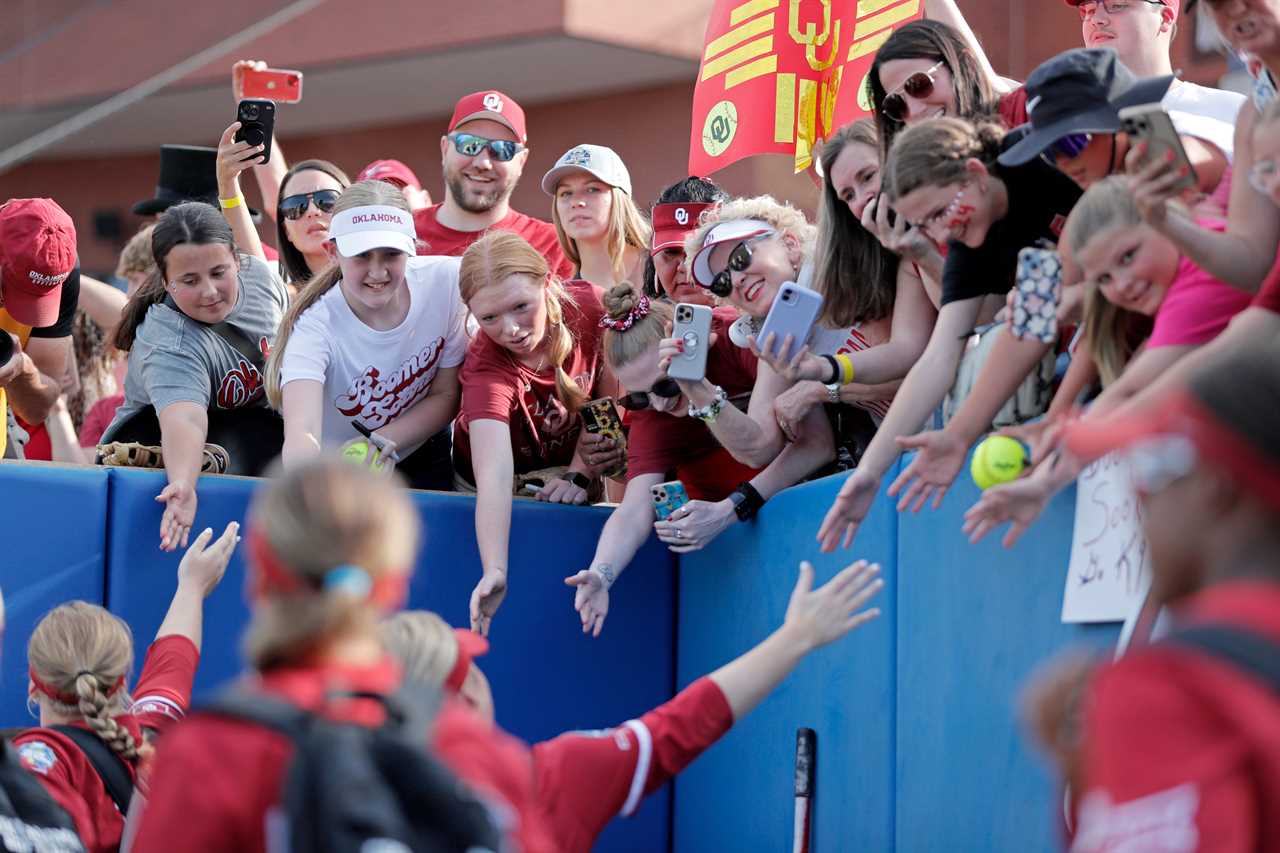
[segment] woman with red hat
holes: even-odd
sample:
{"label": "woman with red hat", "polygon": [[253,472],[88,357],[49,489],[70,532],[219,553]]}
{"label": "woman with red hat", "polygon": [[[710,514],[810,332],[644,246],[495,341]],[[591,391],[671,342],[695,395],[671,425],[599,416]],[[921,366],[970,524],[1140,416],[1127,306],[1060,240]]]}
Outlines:
{"label": "woman with red hat", "polygon": [[682,302],[716,307],[717,301],[713,294],[690,279],[684,251],[685,236],[697,227],[704,211],[729,199],[729,195],[709,178],[688,177],[669,186],[660,193],[651,211],[653,234],[644,274],[644,293],[651,298],[665,298],[674,303]]}

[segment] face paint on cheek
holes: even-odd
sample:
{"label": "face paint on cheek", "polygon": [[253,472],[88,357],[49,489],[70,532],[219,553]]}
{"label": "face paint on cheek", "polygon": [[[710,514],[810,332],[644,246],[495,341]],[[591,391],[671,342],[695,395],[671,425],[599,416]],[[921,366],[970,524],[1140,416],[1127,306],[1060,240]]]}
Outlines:
{"label": "face paint on cheek", "polygon": [[974,205],[962,204],[957,206],[951,217],[947,220],[946,227],[949,232],[953,232],[962,229],[968,225],[976,209]]}

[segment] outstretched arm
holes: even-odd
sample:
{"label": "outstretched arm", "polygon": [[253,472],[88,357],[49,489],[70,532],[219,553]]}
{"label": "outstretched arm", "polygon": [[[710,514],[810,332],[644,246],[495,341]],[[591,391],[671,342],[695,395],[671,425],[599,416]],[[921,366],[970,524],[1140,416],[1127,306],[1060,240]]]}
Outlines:
{"label": "outstretched arm", "polygon": [[229,523],[221,536],[210,544],[213,534],[212,528],[206,528],[189,547],[179,564],[177,588],[165,617],[156,635],[157,640],[165,636],[178,635],[188,638],[199,651],[202,644],[203,602],[220,582],[236,545],[240,541],[238,522]]}

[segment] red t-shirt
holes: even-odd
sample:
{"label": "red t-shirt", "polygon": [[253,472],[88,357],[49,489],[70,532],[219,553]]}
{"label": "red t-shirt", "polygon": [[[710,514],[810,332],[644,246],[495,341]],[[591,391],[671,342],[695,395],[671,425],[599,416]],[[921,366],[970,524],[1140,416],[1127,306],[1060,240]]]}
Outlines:
{"label": "red t-shirt", "polygon": [[1275,313],[1280,313],[1280,256],[1276,263],[1262,284],[1259,292],[1252,302],[1251,307],[1259,307]]}
{"label": "red t-shirt", "polygon": [[997,106],[998,113],[1006,128],[1011,129],[1027,123],[1029,119],[1026,106],[1028,99],[1025,87],[1020,87],[1000,97]]}
{"label": "red t-shirt", "polygon": [[563,853],[588,853],[605,826],[615,815],[630,816],[642,799],[669,781],[730,729],[734,721],[726,697],[715,682],[704,676],[667,703],[616,728],[592,732],[571,732],[532,746],[536,789],[539,805]]}
{"label": "red t-shirt", "polygon": [[[665,475],[673,471],[684,484],[691,498],[720,501],[740,483],[753,477],[759,471],[738,463],[724,450],[704,423],[685,414],[675,415],[646,409],[632,414],[628,439],[628,480],[640,475],[658,473]],[[738,316],[732,309],[722,308],[713,312],[712,329],[718,338],[708,354],[706,374],[710,382],[721,387],[731,399],[750,394],[755,384],[757,360],[750,350],[738,347],[730,341],[727,329]]]}
{"label": "red t-shirt", "polygon": [[[107,792],[100,777],[79,747],[63,734],[43,727],[24,731],[12,740],[24,765],[35,774],[52,796],[72,818],[87,851],[115,851],[119,847],[124,825],[124,818]],[[129,712],[115,718],[141,744],[144,727],[159,733],[183,717],[189,704],[192,685],[200,654],[189,638],[179,635],[169,635],[156,640],[150,647],[134,692],[134,702]],[[126,760],[125,765],[136,784],[141,768]],[[78,727],[88,729],[88,724],[77,722]]]}
{"label": "red t-shirt", "polygon": [[[469,427],[472,420],[487,419],[505,422],[509,425],[516,474],[571,463],[582,423],[575,413],[570,413],[556,395],[555,369],[553,365],[537,372],[519,362],[508,350],[492,341],[483,331],[474,337],[459,375],[463,398],[453,437],[459,473],[474,483]],[[583,280],[570,280],[564,287],[574,304],[565,304],[565,321],[576,343],[564,369],[584,391],[591,396],[603,371],[600,318],[605,314],[597,288]]]}
{"label": "red t-shirt", "polygon": [[441,224],[437,217],[441,203],[417,211],[413,216],[418,238],[427,244],[426,254],[435,255],[460,256],[489,230],[501,230],[516,233],[532,245],[547,261],[552,271],[564,279],[572,278],[575,268],[565,255],[559,243],[555,228],[551,223],[528,216],[511,209],[506,217],[483,231],[459,231]]}
{"label": "red t-shirt", "polygon": [[[212,715],[195,714],[166,735],[153,766],[151,793],[132,849],[137,853],[167,853],[179,837],[184,848],[212,853],[266,853],[267,813],[277,805],[293,746],[286,735],[251,723]],[[433,752],[487,801],[497,805],[509,837],[526,853],[559,850],[544,829],[534,801],[532,764],[526,747],[482,720],[461,703],[449,702],[441,710],[427,739]],[[273,670],[257,679],[255,687],[337,720],[371,726],[383,722],[383,705],[373,700],[356,699],[325,703],[331,692],[365,691],[386,694],[397,690],[402,674],[389,657],[377,665],[362,667],[315,666]]]}
{"label": "red t-shirt", "polygon": [[100,398],[90,409],[83,419],[79,436],[79,443],[81,447],[95,447],[99,442],[103,434],[114,418],[116,411],[123,402],[125,396],[121,393],[113,396]]}
{"label": "red t-shirt", "polygon": [[[1228,663],[1204,653],[1155,644],[1121,658],[1097,674],[1085,703],[1085,792],[1078,805],[1078,826],[1073,851],[1149,850],[1174,851],[1255,851],[1280,849],[1280,717],[1280,698],[1269,685]],[[1181,622],[1218,624],[1246,628],[1280,643],[1280,585],[1263,581],[1237,581],[1215,585],[1195,595],[1180,610]]]}

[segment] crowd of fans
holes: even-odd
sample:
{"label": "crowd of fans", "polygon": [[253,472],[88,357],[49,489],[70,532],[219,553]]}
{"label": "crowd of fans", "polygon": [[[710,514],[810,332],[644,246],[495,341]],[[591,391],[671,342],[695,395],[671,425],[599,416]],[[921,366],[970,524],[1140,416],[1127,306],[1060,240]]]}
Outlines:
{"label": "crowd of fans", "polygon": [[[274,139],[269,160],[228,126],[215,150],[165,146],[161,190],[137,210],[155,218],[126,244],[117,269],[128,294],[79,272],[73,223],[51,199],[12,199],[0,208],[0,323],[13,347],[0,361],[0,450],[6,457],[164,468],[159,547],[185,549],[176,594],[130,697],[131,635],[114,615],[78,602],[49,613],[29,640],[30,691],[40,723],[13,738],[19,759],[63,808],[25,814],[39,849],[279,850],[273,814],[300,808],[286,794],[312,746],[238,703],[184,716],[199,655],[201,610],[240,537],[199,533],[197,483],[203,473],[263,474],[278,456],[282,470],[261,488],[246,524],[253,619],[247,642],[255,698],[369,728],[396,717],[390,694],[424,685],[447,695],[430,725],[432,754],[477,795],[483,820],[450,828],[475,849],[586,850],[612,815],[628,813],[758,703],[807,654],[873,617],[876,567],[858,562],[816,591],[804,565],[783,626],[763,644],[607,738],[566,735],[530,748],[494,728],[490,687],[474,661],[517,578],[507,577],[513,500],[615,504],[589,565],[565,579],[585,633],[602,632],[618,578],[651,534],[680,554],[703,548],[792,484],[841,471],[843,486],[815,533],[823,551],[850,547],[900,452],[917,451],[888,490],[900,510],[939,506],[976,440],[997,428],[1029,445],[1030,472],[986,490],[965,518],[974,542],[1008,523],[1007,546],[1102,452],[1129,453],[1155,565],[1154,596],[1264,652],[1279,652],[1280,378],[1275,342],[1280,321],[1280,99],[1280,0],[1205,0],[1210,15],[1257,79],[1251,98],[1177,80],[1168,53],[1183,10],[1179,0],[1076,0],[1085,46],[1048,59],[1020,85],[994,70],[953,3],[939,0],[880,47],[867,80],[872,116],[843,127],[820,147],[816,224],[794,205],[768,196],[735,198],[707,177],[673,181],[645,212],[620,153],[594,143],[574,146],[542,178],[550,222],[511,209],[530,146],[522,107],[497,89],[461,97],[440,143],[445,192],[437,204],[403,162],[379,159],[355,178],[321,159],[290,163]],[[1076,791],[1069,818],[1076,849],[1271,849],[1280,843],[1274,697],[1263,677],[1192,630],[1133,652],[1104,671],[1077,661],[1048,675],[1031,700],[1037,730]],[[470,601],[471,631],[452,631],[431,613],[401,613],[420,523],[399,484],[474,494],[480,574]],[[1048,339],[1011,323],[1020,252],[1052,249],[1064,272]],[[821,311],[808,340],[760,336],[777,295],[796,283],[821,295]],[[677,304],[712,309],[704,376],[667,375],[687,343],[671,331]],[[1120,118],[1123,108],[1161,104],[1188,158],[1155,157]],[[623,433],[585,428],[583,408],[606,397],[622,408]],[[659,518],[652,491],[676,479],[691,500]],[[239,185],[246,171],[257,181],[265,210],[250,210]],[[253,62],[238,62],[231,77],[236,100]],[[259,239],[258,216],[274,220],[275,248]],[[444,838],[415,823],[404,839]]]}

